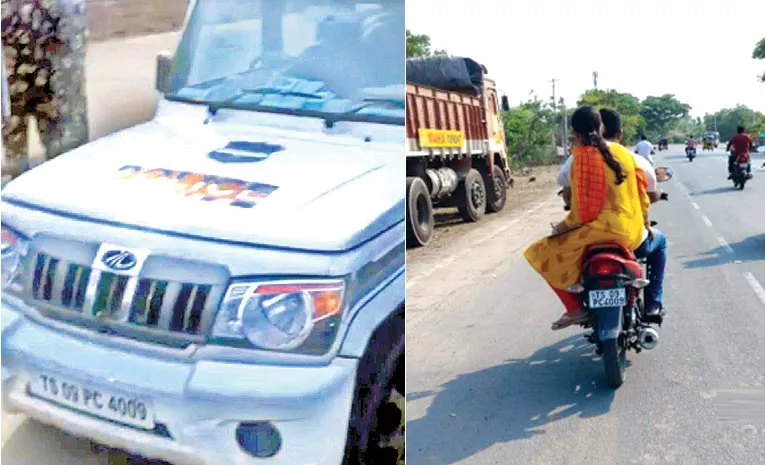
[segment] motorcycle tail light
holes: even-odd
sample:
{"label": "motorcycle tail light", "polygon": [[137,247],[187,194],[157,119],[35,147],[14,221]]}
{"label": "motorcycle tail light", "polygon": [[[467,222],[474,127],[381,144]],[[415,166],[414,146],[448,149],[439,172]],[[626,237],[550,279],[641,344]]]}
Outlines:
{"label": "motorcycle tail light", "polygon": [[593,262],[589,265],[589,274],[596,276],[608,276],[618,274],[622,272],[623,268],[621,264],[617,262],[609,260],[601,260]]}

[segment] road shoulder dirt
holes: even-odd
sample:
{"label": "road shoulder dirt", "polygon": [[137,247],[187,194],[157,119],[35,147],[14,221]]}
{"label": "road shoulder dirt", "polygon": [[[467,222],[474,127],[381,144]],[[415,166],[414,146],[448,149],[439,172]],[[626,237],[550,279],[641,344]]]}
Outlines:
{"label": "road shoulder dirt", "polygon": [[508,206],[500,213],[486,216],[478,223],[448,223],[439,225],[436,237],[428,247],[409,250],[407,254],[407,329],[414,327],[420,319],[471,292],[472,285],[496,278],[496,270],[512,259],[517,258],[528,245],[549,231],[549,222],[555,219],[562,219],[565,215],[560,198],[556,194],[557,190],[556,177],[559,167],[553,166],[536,168],[527,176],[517,178],[515,188],[510,189]]}

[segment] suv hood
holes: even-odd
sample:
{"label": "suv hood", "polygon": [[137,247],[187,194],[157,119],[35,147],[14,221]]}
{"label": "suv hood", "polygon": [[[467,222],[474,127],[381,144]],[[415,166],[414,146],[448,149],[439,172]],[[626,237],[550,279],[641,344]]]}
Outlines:
{"label": "suv hood", "polygon": [[3,191],[3,201],[31,208],[38,208],[69,216],[162,232],[179,233],[223,240],[317,251],[339,251],[351,248],[403,220],[403,193],[404,165],[401,161],[401,144],[365,141],[362,137],[326,134],[319,123],[310,131],[297,131],[227,122],[219,123],[171,125],[155,120],[95,141],[37,167],[11,182]]}

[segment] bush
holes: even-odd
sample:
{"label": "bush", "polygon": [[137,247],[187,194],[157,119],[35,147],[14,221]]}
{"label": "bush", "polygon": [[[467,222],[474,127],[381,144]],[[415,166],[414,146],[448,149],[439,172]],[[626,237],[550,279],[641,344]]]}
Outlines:
{"label": "bush", "polygon": [[555,151],[556,113],[551,107],[536,98],[502,113],[502,119],[508,150],[508,162],[511,167],[520,167],[553,164],[559,162],[561,157],[557,156]]}

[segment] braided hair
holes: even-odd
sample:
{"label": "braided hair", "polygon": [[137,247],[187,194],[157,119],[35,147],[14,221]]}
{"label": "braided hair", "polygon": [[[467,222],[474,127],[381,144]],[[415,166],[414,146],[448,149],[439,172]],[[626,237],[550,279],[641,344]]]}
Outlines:
{"label": "braided hair", "polygon": [[605,163],[614,173],[616,177],[616,184],[619,185],[626,179],[622,166],[614,157],[601,133],[602,125],[602,120],[599,112],[593,107],[589,105],[584,105],[575,110],[571,117],[571,126],[575,133],[580,136],[584,145],[596,147],[599,151]]}

